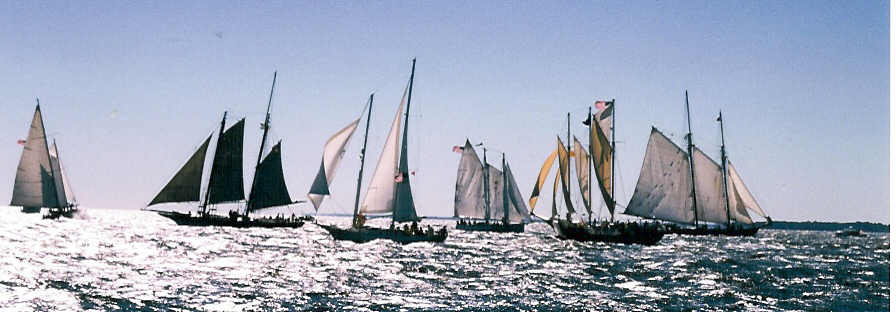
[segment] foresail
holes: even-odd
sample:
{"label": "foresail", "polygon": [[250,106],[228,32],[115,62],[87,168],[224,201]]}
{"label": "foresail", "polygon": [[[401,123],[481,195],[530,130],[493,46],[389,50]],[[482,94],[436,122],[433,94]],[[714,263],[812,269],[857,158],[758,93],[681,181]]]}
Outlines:
{"label": "foresail", "polygon": [[557,140],[558,148],[559,170],[561,178],[562,190],[563,198],[566,205],[567,211],[570,213],[576,213],[572,203],[570,196],[569,161],[569,152],[562,142],[558,136]]}
{"label": "foresail", "polygon": [[254,184],[249,196],[248,205],[248,210],[253,211],[271,207],[282,206],[287,205],[292,203],[284,178],[281,156],[281,144],[279,141],[257,167],[257,180]]}
{"label": "foresail", "polygon": [[148,205],[152,205],[162,203],[199,201],[202,176],[206,153],[211,137],[211,134],[184,165],[155,197]]}
{"label": "foresail", "polygon": [[528,223],[530,220],[529,212],[526,206],[526,204],[521,194],[518,186],[508,164],[505,164],[504,173],[506,175],[507,187],[506,189],[508,193],[506,197],[509,201],[508,204],[510,207],[510,213],[508,218],[511,223],[517,223],[519,222]]}
{"label": "foresail", "polygon": [[534,188],[531,195],[529,199],[529,205],[530,209],[534,210],[539,196],[541,192],[544,183],[552,167],[554,162],[557,157],[557,150],[555,147],[549,155],[543,164],[538,175]]}
{"label": "foresail", "polygon": [[360,208],[360,212],[365,213],[388,213],[392,212],[394,198],[397,178],[400,147],[400,137],[403,111],[406,103],[407,86],[393,121],[384,146],[372,178],[367,190],[363,203]]}
{"label": "foresail", "polygon": [[589,135],[592,160],[595,170],[595,174],[601,194],[608,209],[611,214],[615,211],[615,200],[612,195],[613,159],[614,155],[612,150],[612,146],[605,135],[606,131],[602,131],[602,122],[597,122],[597,118],[593,117]]}
{"label": "foresail", "polygon": [[316,210],[319,208],[325,196],[330,194],[329,186],[335,177],[335,173],[345,153],[345,148],[359,125],[360,117],[358,118],[329,138],[325,145],[320,167],[317,175],[308,193],[308,197]]}
{"label": "foresail", "polygon": [[694,209],[691,197],[690,167],[687,153],[678,147],[670,140],[653,127],[648,143],[643,163],[633,196],[625,210],[626,214],[681,223],[694,223]]}
{"label": "foresail", "polygon": [[700,221],[710,222],[724,224],[728,223],[728,215],[723,187],[724,183],[721,167],[717,164],[699,148],[694,147],[693,155],[694,171],[696,187],[698,214]]}
{"label": "foresail", "polygon": [[240,201],[245,199],[245,195],[243,177],[243,145],[244,137],[245,119],[241,119],[227,130],[219,137],[215,152],[212,168],[209,179],[208,190],[209,194],[208,199],[209,204]]}
{"label": "foresail", "polygon": [[16,173],[11,204],[12,206],[33,207],[59,207],[59,202],[50,164],[48,147],[40,107],[37,105],[24,146]]}
{"label": "foresail", "polygon": [[576,165],[576,175],[585,208],[590,215],[592,211],[590,199],[590,165],[588,152],[585,149],[581,144],[578,139],[574,137],[573,154]]}
{"label": "foresail", "polygon": [[459,163],[457,175],[454,208],[454,217],[459,218],[468,218],[485,219],[485,211],[483,189],[483,173],[482,164],[471,143],[467,140],[464,146],[461,158]]}
{"label": "foresail", "polygon": [[69,200],[66,195],[65,185],[63,175],[60,164],[56,145],[55,146],[55,142],[50,148],[49,152],[50,154],[50,161],[52,169],[53,170],[52,175],[54,179],[54,183],[56,188],[56,195],[58,199],[61,206],[67,206]]}
{"label": "foresail", "polygon": [[763,217],[769,217],[759,205],[757,201],[747,188],[742,179],[730,162],[728,162],[727,167],[729,175],[728,177],[731,206],[732,212],[737,211],[738,215],[737,221],[744,223],[753,223],[747,212],[749,210]]}

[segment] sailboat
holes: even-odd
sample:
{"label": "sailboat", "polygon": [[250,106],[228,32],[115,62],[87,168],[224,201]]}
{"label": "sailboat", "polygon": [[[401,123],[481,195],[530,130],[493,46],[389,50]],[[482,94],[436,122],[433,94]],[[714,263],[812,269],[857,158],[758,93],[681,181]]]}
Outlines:
{"label": "sailboat", "polygon": [[24,213],[39,213],[42,207],[50,208],[47,214],[43,218],[57,218],[61,216],[70,217],[78,210],[78,205],[62,166],[59,152],[55,139],[52,145],[48,144],[41,110],[38,98],[27,139],[18,143],[24,145],[16,174],[10,206],[21,206]]}
{"label": "sailboat", "polygon": [[464,146],[459,148],[462,155],[459,163],[456,186],[454,209],[454,217],[459,219],[456,228],[461,230],[478,231],[509,232],[524,232],[526,223],[529,222],[529,213],[512,173],[502,152],[502,171],[487,163],[487,149],[482,150],[484,163],[480,162],[475,150],[468,139]]}
{"label": "sailboat", "polygon": [[[576,138],[575,147],[571,146],[569,136],[569,113],[567,117],[568,131],[566,147],[558,135],[556,148],[547,159],[542,167],[530,200],[530,206],[534,208],[544,183],[555,159],[558,159],[558,168],[554,183],[554,189],[552,203],[552,215],[547,221],[553,226],[559,238],[581,241],[594,241],[614,243],[654,245],[660,241],[664,234],[662,226],[656,223],[617,223],[612,221],[615,205],[614,171],[615,143],[606,137],[615,135],[611,132],[615,126],[610,124],[615,122],[614,109],[615,100],[609,102],[597,101],[605,105],[597,114],[592,114],[590,110],[585,124],[589,126],[589,147],[587,151]],[[573,158],[576,162],[576,173],[583,204],[588,216],[587,220],[578,222],[571,217],[577,214],[570,199],[570,164]],[[591,181],[592,169],[597,179],[602,197],[611,216],[610,222],[597,222],[593,218]],[[559,217],[560,212],[556,204],[557,186],[562,184],[562,195],[567,211],[565,219]]]}
{"label": "sailboat", "polygon": [[[760,207],[727,157],[724,148],[724,132],[721,113],[718,118],[722,135],[722,162],[721,166],[693,144],[690,123],[689,102],[686,90],[686,107],[688,118],[687,151],[681,148],[653,126],[648,142],[647,149],[639,178],[633,196],[626,209],[626,214],[672,222],[668,227],[670,233],[694,235],[715,235],[748,236],[755,235],[760,228],[771,223],[771,219]],[[748,210],[766,218],[766,222],[762,224],[753,223]]]}
{"label": "sailboat", "polygon": [[[199,202],[197,214],[153,210],[180,225],[201,226],[262,227],[272,228],[277,227],[297,228],[304,224],[303,219],[294,217],[260,218],[250,218],[249,213],[264,209],[294,204],[286,187],[281,163],[281,145],[279,141],[264,155],[271,118],[270,109],[277,75],[275,71],[264,124],[262,124],[263,134],[249,196],[245,197],[243,181],[243,143],[245,124],[245,118],[239,120],[226,130],[227,112],[224,113],[216,140],[215,150],[204,196],[200,196],[203,179],[203,170],[207,151],[213,135],[209,135],[200,146],[174,176],[147,206],[167,203]],[[232,210],[225,216],[214,213],[218,204],[236,204],[245,202],[245,209],[241,212]]]}
{"label": "sailboat", "polygon": [[[358,243],[363,243],[378,239],[387,239],[404,244],[416,242],[443,242],[447,237],[447,229],[444,227],[439,230],[424,230],[416,225],[419,220],[411,191],[407,151],[408,123],[416,59],[413,59],[410,79],[393,121],[382,153],[367,191],[363,204],[359,204],[361,185],[370,119],[373,103],[373,95],[368,104],[368,115],[364,141],[361,151],[361,165],[359,169],[352,223],[351,228],[343,229],[333,225],[317,224],[328,231],[335,240],[346,240]],[[389,229],[365,226],[366,214],[391,214],[391,225]],[[395,223],[412,222],[409,227],[406,223],[403,230],[395,226]],[[322,167],[326,170],[327,154],[326,148]],[[402,132],[402,118],[404,123]]]}

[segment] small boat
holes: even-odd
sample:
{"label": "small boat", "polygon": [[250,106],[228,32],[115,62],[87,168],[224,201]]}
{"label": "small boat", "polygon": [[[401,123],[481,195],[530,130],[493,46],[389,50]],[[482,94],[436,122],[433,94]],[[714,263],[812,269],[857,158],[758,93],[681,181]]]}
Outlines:
{"label": "small boat", "polygon": [[[416,59],[414,59],[409,81],[391,126],[387,139],[365,197],[363,204],[359,204],[361,185],[373,100],[373,94],[370,95],[367,107],[367,123],[361,153],[352,224],[351,228],[343,229],[333,225],[318,224],[336,240],[351,241],[357,243],[365,243],[373,240],[384,239],[404,244],[419,242],[444,242],[448,235],[445,226],[438,230],[425,230],[416,223],[422,219],[417,215],[410,184],[411,175],[408,166],[407,144],[409,115]],[[332,161],[333,157],[341,158],[345,144],[341,139],[331,139],[326,146],[320,172],[314,182],[309,197],[314,202],[323,197],[315,197],[329,194],[329,189],[322,186],[329,181],[339,161]],[[389,229],[365,226],[366,214],[391,215],[391,225]],[[335,137],[348,139],[351,135],[343,129]],[[402,229],[395,223],[406,223]]]}
{"label": "small boat", "polygon": [[[198,202],[197,213],[184,213],[172,211],[143,209],[157,212],[161,216],[171,219],[178,225],[199,226],[259,227],[272,228],[277,227],[296,228],[304,224],[305,218],[292,216],[271,218],[267,217],[252,218],[249,214],[257,211],[299,203],[291,199],[285,183],[281,159],[281,141],[273,145],[265,156],[271,117],[270,110],[277,75],[275,71],[265,119],[262,126],[263,134],[249,196],[245,196],[243,180],[243,149],[245,118],[241,119],[225,130],[228,112],[224,113],[216,139],[214,153],[204,195],[201,189],[206,153],[214,134],[210,134],[181,168],[147,206],[169,203],[183,203]],[[240,204],[245,203],[243,211],[228,211],[227,217],[216,213],[216,206],[222,204]]]}
{"label": "small boat", "polygon": [[856,229],[851,226],[847,228],[842,230],[840,230],[835,232],[835,236],[838,237],[844,238],[845,237],[864,237],[868,235],[864,233],[858,229]]}
{"label": "small boat", "polygon": [[[634,193],[624,213],[630,215],[670,222],[666,227],[669,233],[688,235],[709,235],[754,236],[760,228],[771,223],[771,219],[760,207],[727,157],[725,147],[721,112],[716,120],[719,122],[722,135],[721,155],[722,161],[721,166],[693,144],[690,129],[689,103],[686,90],[685,96],[688,118],[687,151],[682,149],[660,131],[653,127],[648,141],[646,153]],[[749,212],[765,217],[766,223],[754,223]]]}
{"label": "small boat", "polygon": [[459,219],[456,225],[457,229],[469,231],[512,232],[520,233],[525,231],[525,223],[530,221],[528,210],[511,171],[502,153],[502,171],[487,163],[487,149],[483,148],[483,155],[484,163],[480,161],[473,146],[467,139],[463,147],[455,147],[455,151],[459,151],[462,155],[458,168],[454,206],[454,217]]}
{"label": "small boat", "polygon": [[55,140],[49,146],[39,103],[38,99],[27,139],[19,141],[23,148],[16,174],[10,206],[21,206],[24,213],[39,213],[42,207],[49,208],[43,219],[56,219],[60,217],[72,217],[78,210],[78,204],[64,170],[57,145]]}

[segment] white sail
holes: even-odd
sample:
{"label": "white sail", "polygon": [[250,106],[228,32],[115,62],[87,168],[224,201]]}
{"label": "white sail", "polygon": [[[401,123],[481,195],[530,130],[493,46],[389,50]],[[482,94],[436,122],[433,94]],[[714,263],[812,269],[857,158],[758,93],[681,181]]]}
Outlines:
{"label": "white sail", "polygon": [[457,176],[455,197],[454,216],[460,218],[468,218],[485,219],[485,214],[484,194],[483,185],[483,176],[484,172],[481,161],[469,141],[466,141],[458,168]]}
{"label": "white sail", "polygon": [[746,223],[753,223],[747,211],[747,209],[763,217],[767,217],[767,214],[761,208],[756,200],[749,191],[732,164],[728,162],[727,167],[728,171],[729,197],[731,207],[732,215],[737,222]]}
{"label": "white sail", "polygon": [[724,182],[721,167],[702,151],[698,148],[694,147],[693,155],[694,171],[696,187],[698,217],[700,221],[710,222],[722,224],[726,224],[728,219],[728,214],[723,186]]}
{"label": "white sail", "polygon": [[504,184],[503,173],[495,167],[488,165],[489,179],[488,183],[490,207],[490,220],[502,220],[504,217]]}
{"label": "white sail", "polygon": [[392,212],[398,171],[398,164],[400,153],[400,140],[402,117],[406,102],[407,86],[397,111],[381,154],[361,207],[359,212],[366,213],[388,213]]}
{"label": "white sail", "polygon": [[592,210],[591,206],[590,187],[590,165],[589,156],[585,149],[581,144],[578,139],[574,137],[573,155],[576,165],[576,175],[585,208],[589,215],[591,214]]}
{"label": "white sail", "polygon": [[330,194],[329,186],[335,177],[335,173],[344,155],[346,146],[352,137],[359,124],[361,117],[358,118],[332,136],[325,144],[320,168],[317,176],[312,185],[308,195],[309,199],[317,210],[320,206],[325,196]]}
{"label": "white sail", "polygon": [[529,213],[524,200],[521,194],[518,186],[508,164],[505,164],[504,173],[506,175],[507,191],[508,206],[510,211],[508,219],[510,223],[516,223],[521,222],[528,223],[530,220]]}
{"label": "white sail", "polygon": [[27,139],[24,146],[16,173],[11,203],[12,206],[57,208],[61,205],[57,197],[56,183],[52,177],[52,168],[50,164],[49,153],[40,107],[37,106],[32,120]]}
{"label": "white sail", "polygon": [[625,214],[658,219],[682,223],[694,223],[694,209],[691,195],[692,187],[690,179],[690,167],[687,153],[678,147],[670,140],[653,127],[647,146],[645,157],[635,191],[626,209]]}
{"label": "white sail", "polygon": [[53,172],[52,173],[56,190],[56,195],[58,199],[61,206],[67,206],[68,202],[67,191],[66,193],[64,178],[58,156],[56,144],[50,146],[49,154],[50,156],[50,161]]}

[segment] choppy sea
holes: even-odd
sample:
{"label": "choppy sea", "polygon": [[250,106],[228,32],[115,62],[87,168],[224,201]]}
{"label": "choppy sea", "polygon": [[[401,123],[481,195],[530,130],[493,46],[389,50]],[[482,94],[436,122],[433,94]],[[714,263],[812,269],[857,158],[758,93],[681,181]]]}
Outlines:
{"label": "choppy sea", "polygon": [[[832,232],[762,230],[755,238],[667,236],[655,247],[560,241],[545,224],[531,224],[522,235],[455,231],[452,221],[438,220],[425,222],[449,225],[449,238],[442,244],[423,243],[403,245],[381,240],[363,244],[333,241],[324,230],[310,223],[299,229],[246,229],[179,226],[151,212],[116,210],[88,210],[80,218],[42,221],[39,214],[6,213],[0,221],[0,310],[21,311],[294,311],[298,310],[415,311],[615,310],[620,311],[695,310],[779,311],[790,310],[884,311],[889,309],[890,243],[888,233],[872,234],[863,238],[836,238]],[[348,225],[350,218],[319,218],[322,223]]]}

